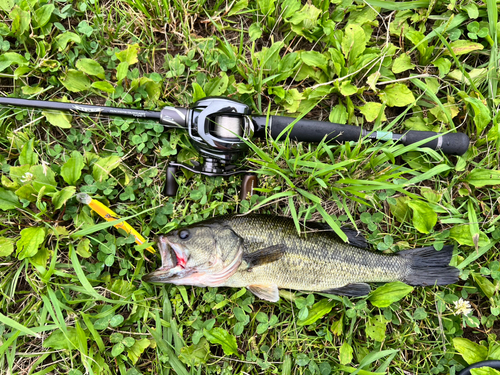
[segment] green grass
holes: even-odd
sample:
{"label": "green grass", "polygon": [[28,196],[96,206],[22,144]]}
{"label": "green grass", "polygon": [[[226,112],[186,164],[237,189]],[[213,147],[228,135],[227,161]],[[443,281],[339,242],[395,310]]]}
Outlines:
{"label": "green grass", "polygon": [[[255,138],[240,166],[255,171],[261,180],[257,194],[247,201],[238,199],[240,177],[212,178],[186,173],[179,175],[181,188],[175,198],[162,194],[168,161],[186,162],[198,157],[185,132],[165,129],[155,123],[125,119],[53,115],[34,110],[0,108],[0,373],[11,374],[370,374],[456,374],[470,362],[500,358],[499,324],[500,304],[499,224],[498,9],[496,2],[424,1],[403,2],[315,0],[303,6],[298,0],[172,1],[51,1],[0,0],[0,95],[160,110],[164,105],[187,106],[206,96],[227,96],[244,102],[260,114],[300,116],[401,133],[409,129],[467,133],[472,140],[468,153],[459,157],[390,142],[355,142],[344,144],[311,144]],[[456,247],[452,263],[462,271],[457,285],[411,289],[391,284],[363,299],[284,291],[278,304],[266,303],[245,290],[143,285],[140,277],[158,267],[161,262],[75,200],[77,192],[86,192],[110,207],[152,241],[157,234],[219,214],[254,211],[291,216],[297,222],[310,219],[327,222],[333,227],[352,226],[364,233],[374,250],[387,252],[423,246],[451,244]],[[467,315],[455,314],[460,299],[470,302],[472,311]],[[381,294],[390,300],[386,305],[377,301]]]}

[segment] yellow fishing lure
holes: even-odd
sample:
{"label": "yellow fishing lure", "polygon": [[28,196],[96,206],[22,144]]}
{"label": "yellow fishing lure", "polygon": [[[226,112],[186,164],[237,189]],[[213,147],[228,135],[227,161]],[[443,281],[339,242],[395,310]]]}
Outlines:
{"label": "yellow fishing lure", "polygon": [[[84,193],[80,193],[76,195],[77,200],[81,203],[86,204],[94,211],[108,222],[120,219],[120,217],[113,211],[102,203],[96,200],[91,198],[88,194]],[[145,238],[139,233],[129,224],[125,221],[123,221],[113,226],[116,228],[121,229],[127,233],[133,235],[137,244],[141,245],[147,242]],[[154,248],[150,246],[145,249],[151,252],[151,253],[155,253]]]}

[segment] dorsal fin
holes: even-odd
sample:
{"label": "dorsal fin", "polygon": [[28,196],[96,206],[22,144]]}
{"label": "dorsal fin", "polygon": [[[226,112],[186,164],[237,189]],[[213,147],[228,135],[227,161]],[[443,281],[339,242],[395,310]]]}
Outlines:
{"label": "dorsal fin", "polygon": [[[366,239],[362,236],[360,232],[356,231],[356,230],[345,227],[341,227],[341,230],[345,233],[348,238],[349,244],[361,248],[369,248],[368,243]],[[337,234],[333,230],[327,223],[313,222],[307,222],[305,227],[315,230],[326,232],[340,240]]]}
{"label": "dorsal fin", "polygon": [[353,229],[342,227],[341,229],[347,236],[350,244],[357,247],[365,249],[369,247],[369,245],[365,237],[359,232]]}

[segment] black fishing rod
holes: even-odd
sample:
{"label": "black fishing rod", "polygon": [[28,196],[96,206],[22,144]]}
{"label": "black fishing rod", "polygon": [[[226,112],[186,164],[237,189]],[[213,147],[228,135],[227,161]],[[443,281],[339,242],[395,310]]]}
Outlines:
{"label": "black fishing rod", "polygon": [[484,361],[478,362],[471,365],[467,367],[458,373],[458,375],[471,375],[473,369],[484,367],[489,367],[498,370],[500,370],[500,360],[486,360]]}
{"label": "black fishing rod", "polygon": [[[250,107],[235,100],[219,97],[199,99],[191,108],[173,107],[165,107],[160,111],[150,111],[74,103],[68,103],[0,97],[0,105],[72,112],[96,115],[130,117],[156,121],[167,127],[174,127],[187,130],[193,144],[204,160],[203,164],[188,165],[171,163],[167,175],[167,195],[175,195],[176,187],[174,176],[176,166],[209,176],[229,176],[247,171],[236,170],[234,162],[240,158],[247,148],[246,141],[256,137],[265,137],[266,127],[270,136],[276,140],[287,136],[298,141],[318,143],[323,140],[340,142],[357,141],[365,137],[382,141],[392,140],[407,145],[430,139],[420,146],[442,151],[444,154],[461,155],[467,151],[469,144],[469,137],[463,133],[439,133],[428,131],[409,131],[403,134],[397,134],[390,132],[368,131],[356,126],[320,121],[281,116],[271,116],[253,115]],[[291,123],[295,123],[289,131],[284,132]],[[249,183],[254,184],[255,180],[251,178]]]}
{"label": "black fishing rod", "polygon": [[[0,105],[6,106],[35,108],[45,110],[68,111],[68,112],[94,114],[106,116],[116,116],[142,118],[157,121],[167,126],[167,121],[172,120],[172,119],[165,117],[171,112],[165,112],[164,118],[162,120],[162,115],[163,111],[148,111],[132,109],[104,106],[80,104],[81,103],[70,103],[51,101],[32,100],[6,97],[0,97]],[[185,117],[187,110],[183,108],[176,108],[173,113]]]}

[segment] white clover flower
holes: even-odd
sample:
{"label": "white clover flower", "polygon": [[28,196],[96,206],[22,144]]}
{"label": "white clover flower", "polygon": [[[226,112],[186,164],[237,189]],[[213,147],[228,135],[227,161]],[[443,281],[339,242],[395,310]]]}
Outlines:
{"label": "white clover flower", "polygon": [[24,183],[32,180],[33,178],[33,174],[29,172],[26,172],[20,179],[21,182]]}
{"label": "white clover flower", "polygon": [[465,300],[461,297],[458,301],[454,301],[455,308],[454,315],[461,315],[461,314],[465,316],[469,315],[473,310],[472,310],[470,302]]}

